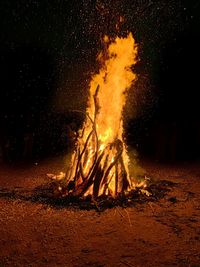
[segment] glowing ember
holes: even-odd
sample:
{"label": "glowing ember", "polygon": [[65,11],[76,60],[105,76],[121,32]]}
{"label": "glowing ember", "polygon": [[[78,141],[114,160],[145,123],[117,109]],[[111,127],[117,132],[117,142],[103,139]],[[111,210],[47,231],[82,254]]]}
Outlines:
{"label": "glowing ember", "polygon": [[87,108],[85,121],[82,128],[79,132],[79,136],[76,145],[76,149],[73,154],[71,160],[71,164],[66,175],[67,183],[67,193],[77,196],[83,196],[92,195],[94,198],[102,195],[108,195],[115,197],[121,193],[125,193],[134,189],[136,185],[133,182],[129,174],[129,159],[123,137],[123,125],[122,114],[125,103],[128,90],[136,79],[136,74],[132,72],[131,68],[137,61],[137,46],[131,33],[125,38],[118,37],[112,42],[107,35],[104,39],[105,50],[98,55],[98,61],[102,64],[99,73],[93,76],[90,83],[90,95]]}

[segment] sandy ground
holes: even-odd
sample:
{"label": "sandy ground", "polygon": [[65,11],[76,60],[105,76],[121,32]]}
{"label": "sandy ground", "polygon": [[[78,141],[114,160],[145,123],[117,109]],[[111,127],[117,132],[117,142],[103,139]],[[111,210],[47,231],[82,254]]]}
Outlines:
{"label": "sandy ground", "polygon": [[200,266],[200,163],[190,164],[179,166],[165,166],[147,162],[143,163],[143,167],[157,180],[162,179],[169,180],[177,183],[165,197],[156,202],[150,202],[136,205],[130,208],[112,208],[100,213],[93,211],[76,210],[71,208],[55,208],[39,203],[6,197],[5,191],[30,190],[46,182],[46,173],[62,171],[65,158],[55,158],[37,164],[30,164],[25,167],[17,166],[0,166],[0,190],[5,194],[0,194],[0,266],[30,266],[34,267],[75,266],[79,267],[88,266],[130,266],[138,267],[175,266],[188,266],[195,267]]}

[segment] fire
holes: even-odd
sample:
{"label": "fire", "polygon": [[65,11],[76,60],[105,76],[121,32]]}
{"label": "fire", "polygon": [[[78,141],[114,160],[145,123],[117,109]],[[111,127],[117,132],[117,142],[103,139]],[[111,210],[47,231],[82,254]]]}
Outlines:
{"label": "fire", "polygon": [[113,41],[107,36],[104,37],[104,49],[97,57],[101,67],[98,73],[92,76],[89,88],[90,95],[86,112],[86,118],[82,128],[79,132],[79,136],[76,145],[76,149],[73,154],[71,160],[71,164],[66,176],[68,187],[68,192],[77,196],[83,196],[92,195],[94,198],[102,195],[109,195],[116,198],[121,193],[125,193],[135,188],[135,186],[129,174],[129,159],[126,146],[123,137],[123,118],[122,114],[126,101],[127,93],[136,79],[136,74],[132,71],[131,67],[136,64],[138,48],[131,32],[124,38],[118,37]]}

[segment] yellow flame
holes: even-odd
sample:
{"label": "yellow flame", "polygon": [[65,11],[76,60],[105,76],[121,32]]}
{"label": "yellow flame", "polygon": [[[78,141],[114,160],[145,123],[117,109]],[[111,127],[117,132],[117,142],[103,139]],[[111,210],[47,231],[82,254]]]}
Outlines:
{"label": "yellow flame", "polygon": [[[117,137],[122,138],[122,126],[121,121],[122,117],[122,113],[125,103],[127,90],[131,87],[132,83],[136,78],[136,74],[132,72],[131,67],[132,65],[136,64],[137,52],[137,46],[131,32],[126,38],[117,37],[114,42],[110,43],[110,44],[107,50],[107,59],[105,60],[101,52],[100,56],[98,58],[103,65],[98,74],[94,75],[90,83],[90,95],[87,112],[93,117],[94,115],[94,111],[93,96],[98,85],[99,85],[99,91],[98,96],[100,111],[97,117],[97,133],[103,143],[108,143],[113,141]],[[103,38],[106,43],[110,42],[109,41],[109,37],[107,36]]]}
{"label": "yellow flame", "polygon": [[[126,101],[127,93],[136,79],[136,74],[132,71],[131,67],[137,63],[137,53],[138,49],[131,32],[125,37],[118,37],[113,41],[107,36],[103,37],[105,50],[99,54],[97,58],[100,62],[102,67],[100,68],[99,73],[92,76],[89,88],[90,94],[88,102],[87,113],[89,116],[86,120],[83,128],[84,132],[83,136],[79,138],[78,145],[83,152],[84,146],[88,139],[88,136],[91,131],[91,120],[95,120],[96,129],[96,134],[98,137],[98,150],[99,154],[103,153],[107,148],[106,155],[104,154],[101,162],[100,169],[102,170],[109,160],[110,164],[115,163],[117,153],[120,153],[114,148],[109,147],[109,145],[120,139],[123,146],[122,159],[123,157],[123,168],[125,168],[129,185],[129,189],[133,188],[128,169],[129,160],[125,144],[123,140],[123,127],[122,114]],[[117,184],[116,172],[122,172],[117,166],[111,169],[107,177],[106,184],[102,181],[100,182],[105,184],[100,187],[99,194],[107,194],[109,193],[114,196],[121,190],[117,187],[123,186]],[[84,175],[86,178],[90,168],[91,171],[92,162],[95,156],[96,144],[93,136],[90,140],[81,163],[83,167]],[[92,194],[93,186],[92,184],[84,194],[85,195]],[[84,183],[83,175],[75,181],[78,184]],[[98,93],[95,98],[98,103],[94,104],[94,96],[97,92],[98,87]],[[70,174],[72,179],[75,172],[75,167]],[[95,107],[99,109],[95,115]]]}

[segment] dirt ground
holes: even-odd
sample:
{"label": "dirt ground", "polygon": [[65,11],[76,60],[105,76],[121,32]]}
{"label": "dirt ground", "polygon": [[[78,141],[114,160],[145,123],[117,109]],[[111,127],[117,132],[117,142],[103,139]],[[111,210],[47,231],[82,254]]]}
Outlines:
{"label": "dirt ground", "polygon": [[26,168],[18,165],[0,167],[0,267],[26,266],[39,267],[47,266],[52,267],[60,266],[64,267],[105,266],[137,267],[176,266],[188,266],[195,267],[200,266],[200,162],[178,166],[168,166],[144,161],[142,165],[151,176],[158,180],[168,180],[177,183],[165,197],[155,202],[148,202],[129,208],[116,207],[100,213],[93,210],[88,211],[69,208],[54,208],[43,204],[10,197],[10,192],[17,191],[30,190],[46,182],[46,174],[50,172],[55,173],[62,170],[66,159],[58,157],[34,164],[27,164]]}

